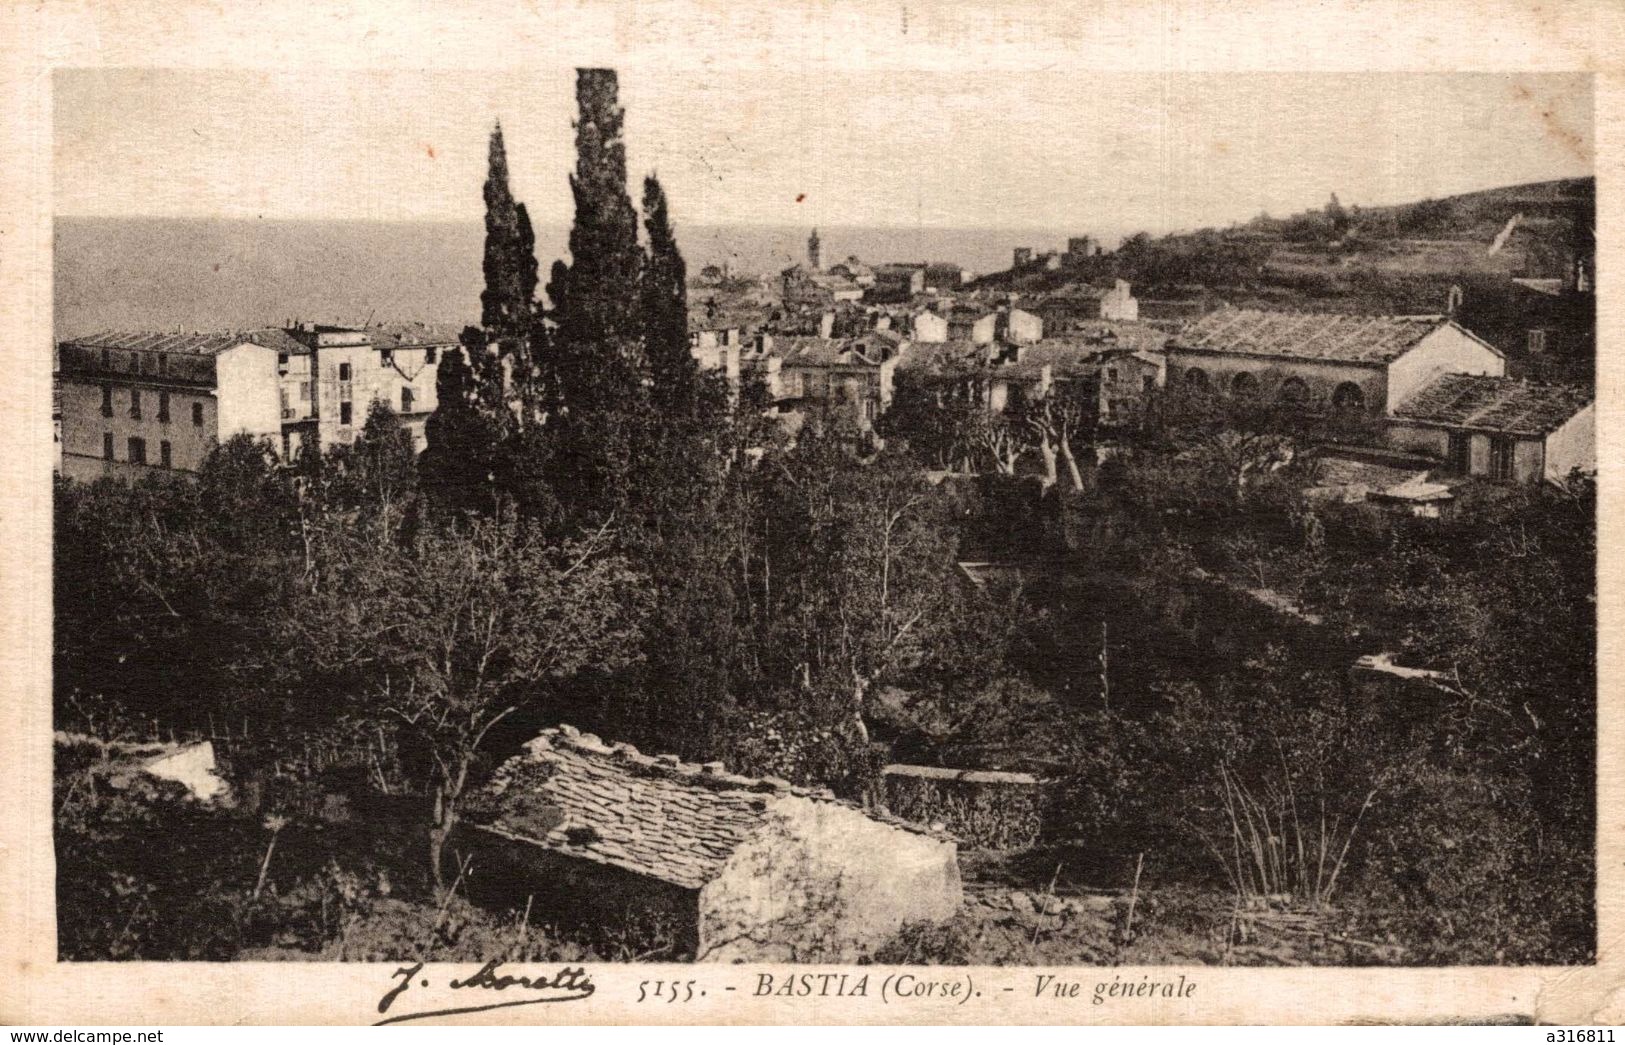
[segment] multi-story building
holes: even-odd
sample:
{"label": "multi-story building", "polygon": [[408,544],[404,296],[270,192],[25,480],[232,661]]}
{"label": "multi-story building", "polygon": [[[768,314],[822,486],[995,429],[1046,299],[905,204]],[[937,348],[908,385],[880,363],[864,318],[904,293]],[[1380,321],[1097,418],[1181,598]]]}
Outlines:
{"label": "multi-story building", "polygon": [[215,445],[239,433],[278,441],[282,432],[279,358],[297,355],[301,346],[280,329],[205,334],[108,332],[65,341],[58,350],[61,399],[62,471],[66,476],[88,480],[106,475],[134,477],[158,471],[195,472]]}
{"label": "multi-story building", "polygon": [[844,415],[866,432],[890,404],[895,370],[906,341],[889,331],[876,331],[855,339],[804,338],[775,339],[773,351],[782,358],[780,380],[784,397],[828,410],[832,415]]}
{"label": "multi-story building", "polygon": [[307,374],[312,390],[311,412],[306,416],[300,412],[301,403],[295,401],[283,452],[296,453],[295,433],[302,442],[313,430],[322,446],[350,443],[358,436],[374,399],[387,404],[412,434],[415,448],[421,451],[426,443],[425,424],[436,405],[436,372],[444,353],[457,347],[459,339],[453,330],[420,324],[388,324],[354,328],[303,323],[290,332],[310,357]]}
{"label": "multi-story building", "polygon": [[214,446],[240,432],[269,440],[286,461],[294,459],[305,446],[349,443],[359,435],[373,400],[386,402],[412,434],[417,450],[425,445],[424,426],[436,403],[436,371],[442,354],[458,345],[456,333],[415,323],[352,328],[302,324],[293,328],[193,334],[110,332],[65,341],[58,349],[64,474],[85,479],[110,474],[130,476],[154,470],[194,473]]}

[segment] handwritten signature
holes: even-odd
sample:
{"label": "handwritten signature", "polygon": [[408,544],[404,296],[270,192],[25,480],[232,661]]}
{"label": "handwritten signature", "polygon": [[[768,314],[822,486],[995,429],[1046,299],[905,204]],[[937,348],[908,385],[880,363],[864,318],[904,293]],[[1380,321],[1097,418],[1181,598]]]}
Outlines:
{"label": "handwritten signature", "polygon": [[[440,1016],[464,1014],[517,1006],[582,1000],[593,995],[595,988],[590,977],[582,967],[564,967],[551,976],[506,974],[501,972],[502,962],[492,959],[468,978],[451,980],[444,985],[451,990],[505,991],[512,989],[536,994],[511,1000],[435,1009],[396,1015],[377,1021],[377,1026]],[[432,987],[429,979],[420,977],[424,962],[396,969],[391,978],[400,981],[382,996],[376,1009],[380,1015],[387,1013],[398,997],[411,990]]]}

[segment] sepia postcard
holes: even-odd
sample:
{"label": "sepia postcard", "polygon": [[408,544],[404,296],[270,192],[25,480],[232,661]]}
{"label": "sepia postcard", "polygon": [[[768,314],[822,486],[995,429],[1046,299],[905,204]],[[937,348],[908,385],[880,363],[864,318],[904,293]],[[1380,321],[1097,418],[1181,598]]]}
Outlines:
{"label": "sepia postcard", "polygon": [[0,1020],[13,1024],[1254,1024],[1412,1022],[1603,1024],[1622,1020],[1619,573],[1598,533],[1618,524],[1618,140],[1620,8],[1607,4],[785,3],[214,4],[154,1],[9,7],[0,190],[0,315],[13,372],[4,389],[4,811],[0,813]]}

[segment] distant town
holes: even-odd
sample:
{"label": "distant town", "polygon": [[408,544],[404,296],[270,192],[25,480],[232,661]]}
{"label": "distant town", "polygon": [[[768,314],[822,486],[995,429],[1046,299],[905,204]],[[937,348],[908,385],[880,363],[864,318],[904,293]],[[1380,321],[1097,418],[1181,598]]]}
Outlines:
{"label": "distant town", "polygon": [[[1382,421],[1384,448],[1451,476],[1532,482],[1595,469],[1594,413],[1588,378],[1594,340],[1591,256],[1584,246],[1533,274],[1515,239],[1531,228],[1583,222],[1589,186],[1531,186],[1531,198],[1496,200],[1495,210],[1508,215],[1491,240],[1383,237],[1385,248],[1430,265],[1415,281],[1427,287],[1464,270],[1480,300],[1470,302],[1461,283],[1440,287],[1436,308],[1372,313],[1369,300],[1324,300],[1312,292],[1282,299],[1225,301],[1225,286],[1159,284],[1159,297],[1142,299],[1118,272],[1135,269],[1135,243],[1109,252],[1087,234],[1069,238],[1065,252],[1014,246],[1010,270],[980,277],[950,261],[826,261],[817,229],[808,236],[805,260],[777,274],[743,273],[709,264],[689,281],[689,337],[694,359],[734,387],[759,381],[773,413],[794,431],[809,408],[842,414],[867,433],[891,406],[899,376],[919,387],[975,380],[991,413],[1059,386],[1077,386],[1107,429],[1170,385],[1224,399],[1279,402],[1303,413]],[[436,408],[436,367],[442,353],[457,346],[462,328],[421,324],[292,322],[285,327],[203,333],[106,331],[59,345],[57,420],[61,470],[77,479],[158,470],[195,472],[211,447],[237,431],[272,440],[291,461],[306,444],[337,445],[354,440],[374,400],[396,411],[422,450],[425,420]],[[1206,248],[1216,254],[1271,245],[1296,263],[1346,275],[1367,234],[1335,201],[1325,216],[1331,242],[1306,241],[1294,230],[1256,226],[1206,235]],[[1437,498],[1446,490],[1432,482],[1405,486]],[[1391,303],[1417,306],[1414,284]],[[1036,445],[1011,467],[1038,461]]]}

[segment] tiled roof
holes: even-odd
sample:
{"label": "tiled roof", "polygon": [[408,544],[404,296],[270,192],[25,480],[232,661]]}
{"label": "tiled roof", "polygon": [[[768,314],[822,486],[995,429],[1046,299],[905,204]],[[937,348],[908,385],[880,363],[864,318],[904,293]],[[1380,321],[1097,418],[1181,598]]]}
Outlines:
{"label": "tiled roof", "polygon": [[463,327],[449,324],[430,324],[418,322],[377,323],[366,328],[367,333],[374,335],[375,343],[382,347],[440,346],[459,343]]}
{"label": "tiled roof", "polygon": [[106,331],[87,336],[68,339],[65,343],[90,348],[109,348],[127,351],[160,352],[168,354],[211,355],[245,343],[251,343],[282,352],[297,354],[309,352],[305,346],[280,329],[267,328],[254,330],[199,333],[116,331]]}
{"label": "tiled roof", "polygon": [[933,372],[940,373],[971,370],[987,365],[989,347],[964,339],[940,342],[916,342],[911,344],[901,358],[898,365],[900,369],[921,372]]}
{"label": "tiled roof", "polygon": [[950,839],[948,835],[842,802],[830,792],[797,788],[782,780],[748,778],[727,773],[721,763],[687,764],[670,755],[650,757],[623,743],[611,746],[567,726],[545,731],[527,746],[528,753],[508,760],[468,807],[469,819],[487,832],[688,888],[699,888],[718,874],[734,851],[763,825],[781,803],[825,802],[844,805],[898,829]]}
{"label": "tiled roof", "polygon": [[1172,339],[1171,348],[1244,353],[1297,359],[1360,363],[1390,363],[1450,321],[1438,316],[1373,316],[1327,313],[1302,313],[1223,308],[1191,322]]}
{"label": "tiled roof", "polygon": [[1003,368],[1020,373],[1035,373],[1044,366],[1049,366],[1053,376],[1059,377],[1076,370],[1089,370],[1128,355],[1134,355],[1155,366],[1157,357],[1144,354],[1159,352],[1166,341],[1166,335],[1152,328],[1139,328],[1119,334],[1103,325],[1103,329],[1079,335],[1046,338],[1020,347],[1015,361],[1003,364]]}
{"label": "tiled roof", "polygon": [[1557,429],[1594,400],[1591,390],[1571,386],[1533,383],[1500,377],[1452,374],[1441,376],[1411,397],[1394,411],[1397,419],[1506,433],[1544,434]]}
{"label": "tiled roof", "polygon": [[775,338],[773,352],[783,358],[785,366],[800,367],[879,366],[884,360],[881,342],[886,332],[871,332],[859,338],[785,337]]}

